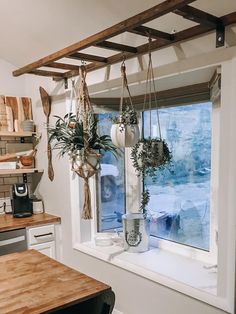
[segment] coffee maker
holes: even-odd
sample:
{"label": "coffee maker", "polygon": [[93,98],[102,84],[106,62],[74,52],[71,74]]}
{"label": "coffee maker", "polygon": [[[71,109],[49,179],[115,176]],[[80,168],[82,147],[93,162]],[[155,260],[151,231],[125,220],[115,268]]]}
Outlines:
{"label": "coffee maker", "polygon": [[32,204],[31,200],[29,196],[29,192],[28,187],[26,183],[18,183],[13,185],[12,184],[11,195],[11,202],[13,217],[22,218],[31,216],[33,211],[32,208]]}

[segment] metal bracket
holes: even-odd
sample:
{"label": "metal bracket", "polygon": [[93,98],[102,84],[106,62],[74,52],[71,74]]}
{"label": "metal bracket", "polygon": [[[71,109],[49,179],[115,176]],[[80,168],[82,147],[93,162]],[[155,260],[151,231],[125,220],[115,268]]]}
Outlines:
{"label": "metal bracket", "polygon": [[216,48],[221,47],[223,47],[225,43],[225,26],[221,23],[220,23],[216,25]]}
{"label": "metal bracket", "polygon": [[21,137],[20,140],[21,143],[25,143],[25,138],[23,137]]}
{"label": "metal bracket", "polygon": [[27,183],[27,174],[25,173],[23,173],[23,183]]}

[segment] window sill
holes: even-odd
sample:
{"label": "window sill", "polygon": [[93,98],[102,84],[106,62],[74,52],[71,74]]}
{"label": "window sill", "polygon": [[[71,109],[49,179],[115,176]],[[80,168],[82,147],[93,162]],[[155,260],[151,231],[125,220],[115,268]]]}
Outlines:
{"label": "window sill", "polygon": [[229,312],[231,311],[228,304],[224,298],[217,296],[217,273],[215,268],[210,268],[204,263],[176,254],[157,248],[152,248],[148,251],[144,253],[131,253],[125,252],[121,246],[115,245],[108,246],[106,247],[96,246],[94,242],[75,243],[74,248],[82,252],[121,268],[168,287],[182,293]]}

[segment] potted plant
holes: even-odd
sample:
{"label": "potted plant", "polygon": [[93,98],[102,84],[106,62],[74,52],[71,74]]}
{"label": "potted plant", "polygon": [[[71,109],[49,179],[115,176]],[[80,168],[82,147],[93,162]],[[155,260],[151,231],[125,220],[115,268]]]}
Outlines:
{"label": "potted plant", "polygon": [[[112,143],[109,135],[105,135],[99,136],[97,129],[98,118],[92,113],[88,113],[89,120],[88,118],[87,132],[85,133],[83,126],[83,122],[77,119],[76,115],[72,113],[68,113],[63,117],[55,116],[57,119],[54,126],[48,126],[49,139],[49,143],[53,143],[53,149],[59,149],[59,155],[63,157],[66,153],[73,159],[79,157],[79,158],[86,154],[93,154],[102,153],[106,151],[111,151],[116,157],[118,152],[118,148]],[[86,144],[85,138],[85,134],[88,140]]]}
{"label": "potted plant", "polygon": [[[86,76],[86,70],[84,66],[80,66],[80,75],[79,94],[77,99],[76,115],[70,112],[63,117],[56,116],[57,120],[54,126],[48,127],[49,139],[49,143],[53,143],[53,149],[58,149],[60,157],[69,154],[72,166],[72,170],[84,180],[84,202],[82,214],[82,218],[87,219],[92,219],[91,200],[89,182],[89,178],[93,176],[99,169],[99,161],[102,153],[106,151],[111,151],[115,156],[118,152],[118,148],[112,143],[109,135],[104,135],[100,136],[97,131],[97,125],[98,121],[93,111],[88,92],[87,84],[85,80]],[[74,89],[74,84],[72,86]]]}
{"label": "potted plant", "polygon": [[[111,137],[113,144],[119,147],[131,147],[136,144],[138,140],[140,135],[137,116],[137,113],[134,108],[130,92],[128,85],[126,74],[126,68],[123,60],[121,67],[122,81],[122,93],[120,103],[120,112],[119,116],[113,119],[113,124],[111,130]],[[124,100],[124,91],[126,88],[129,98]]]}
{"label": "potted plant", "polygon": [[170,151],[165,141],[161,138],[150,138],[150,137],[146,139],[144,138],[138,141],[138,142],[133,148],[131,152],[131,158],[133,161],[133,165],[137,172],[138,177],[139,175],[145,176],[151,176],[154,180],[157,170],[164,167],[170,161],[172,156]]}

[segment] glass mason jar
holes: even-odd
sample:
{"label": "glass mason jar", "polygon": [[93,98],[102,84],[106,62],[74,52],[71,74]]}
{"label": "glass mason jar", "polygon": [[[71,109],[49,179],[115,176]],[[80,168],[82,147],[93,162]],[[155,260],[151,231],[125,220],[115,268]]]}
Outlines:
{"label": "glass mason jar", "polygon": [[140,253],[149,250],[149,246],[150,226],[150,216],[146,215],[142,213],[127,213],[129,214],[124,214],[122,217],[123,226],[124,242],[124,249],[129,252],[136,253]]}

